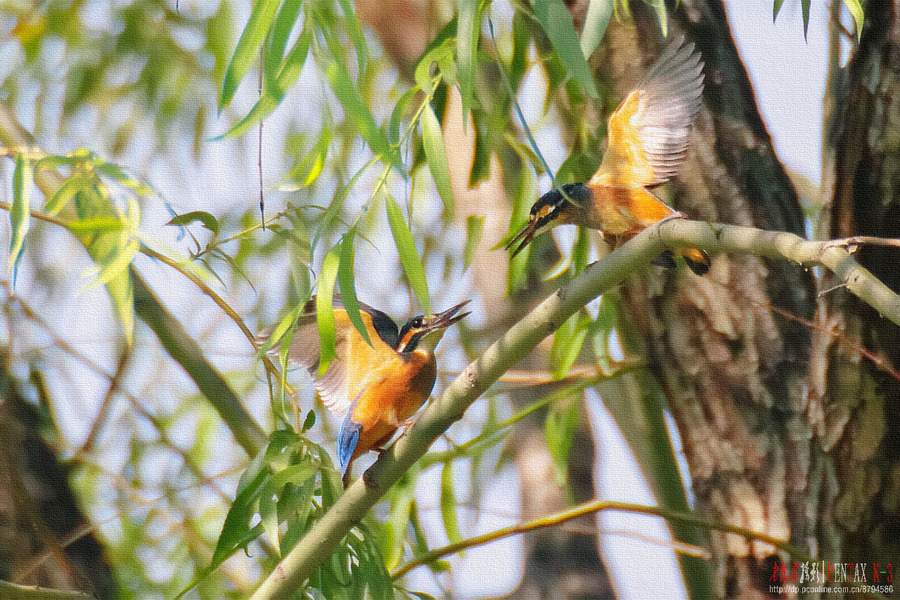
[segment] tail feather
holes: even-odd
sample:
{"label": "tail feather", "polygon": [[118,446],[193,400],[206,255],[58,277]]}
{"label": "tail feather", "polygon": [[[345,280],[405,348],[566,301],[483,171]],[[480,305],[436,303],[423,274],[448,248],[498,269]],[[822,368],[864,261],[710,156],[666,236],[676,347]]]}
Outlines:
{"label": "tail feather", "polygon": [[688,267],[698,276],[703,276],[709,272],[711,265],[711,259],[709,254],[703,250],[695,249],[682,249],[679,253],[685,261]]}

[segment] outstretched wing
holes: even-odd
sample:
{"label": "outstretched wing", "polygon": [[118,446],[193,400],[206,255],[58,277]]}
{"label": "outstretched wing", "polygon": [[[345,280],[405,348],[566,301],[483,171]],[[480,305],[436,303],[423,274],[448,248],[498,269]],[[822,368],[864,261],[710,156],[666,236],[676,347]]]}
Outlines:
{"label": "outstretched wing", "polygon": [[673,177],[685,157],[693,121],[700,108],[703,85],[702,63],[699,52],[695,52],[693,43],[685,43],[683,37],[678,36],[669,44],[638,87],[630,93],[611,116],[608,125],[608,147],[601,164],[591,183],[599,183],[651,187],[662,183]]}
{"label": "outstretched wing", "polygon": [[[324,404],[330,411],[339,416],[346,414],[365,383],[364,374],[360,372],[360,357],[371,357],[373,352],[381,356],[391,356],[397,343],[398,331],[396,323],[384,313],[360,302],[360,313],[372,343],[371,348],[355,328],[340,300],[335,297],[334,304],[335,326],[335,346],[336,356],[322,376],[318,376],[319,360],[321,347],[315,309],[315,299],[309,301],[298,320],[298,325],[293,337],[288,354],[289,361],[306,369],[314,377],[316,388]],[[375,359],[371,364],[379,364]]]}

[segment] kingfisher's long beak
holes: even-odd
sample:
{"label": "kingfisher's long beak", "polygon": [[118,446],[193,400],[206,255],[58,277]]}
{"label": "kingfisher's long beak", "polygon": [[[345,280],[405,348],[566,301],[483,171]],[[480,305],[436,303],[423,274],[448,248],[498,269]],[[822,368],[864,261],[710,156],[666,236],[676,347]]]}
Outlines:
{"label": "kingfisher's long beak", "polygon": [[466,316],[470,314],[469,312],[458,314],[464,307],[470,303],[470,299],[463,302],[445,311],[429,316],[424,324],[423,329],[430,331],[434,331],[438,329],[446,329]]}
{"label": "kingfisher's long beak", "polygon": [[537,219],[530,218],[528,223],[511,240],[506,244],[505,249],[510,250],[513,246],[517,246],[512,252],[511,259],[518,255],[533,239],[535,237],[537,228]]}
{"label": "kingfisher's long beak", "polygon": [[432,352],[443,337],[444,333],[450,326],[459,321],[469,314],[469,312],[459,312],[471,301],[467,300],[443,312],[424,317],[424,323],[417,330],[422,336],[416,347],[420,349]]}

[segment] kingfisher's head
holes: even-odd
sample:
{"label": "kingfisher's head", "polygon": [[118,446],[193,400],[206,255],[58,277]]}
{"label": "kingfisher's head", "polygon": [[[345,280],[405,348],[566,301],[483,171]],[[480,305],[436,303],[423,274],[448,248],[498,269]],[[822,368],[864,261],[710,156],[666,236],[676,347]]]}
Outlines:
{"label": "kingfisher's head", "polygon": [[422,315],[412,318],[400,328],[396,350],[400,354],[412,352],[417,349],[422,349],[432,352],[442,337],[446,329],[469,314],[469,312],[459,313],[470,301],[467,300],[443,312],[432,315]]}
{"label": "kingfisher's head", "polygon": [[562,190],[554,188],[541,196],[531,209],[528,222],[519,232],[505,247],[508,250],[516,246],[512,253],[513,258],[520,252],[537,236],[558,225],[572,222],[571,213],[590,202],[591,198],[591,191],[581,183],[563,185]]}

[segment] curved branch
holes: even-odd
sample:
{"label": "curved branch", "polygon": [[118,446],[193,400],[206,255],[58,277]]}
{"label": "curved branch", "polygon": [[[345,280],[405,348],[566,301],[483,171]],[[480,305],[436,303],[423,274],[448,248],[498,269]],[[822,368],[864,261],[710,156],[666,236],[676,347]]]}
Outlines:
{"label": "curved branch", "polygon": [[789,233],[767,231],[751,228],[676,219],[671,219],[649,228],[621,247],[590,267],[581,275],[554,293],[509,330],[456,378],[439,398],[430,404],[415,423],[339,500],[280,563],[252,596],[256,600],[286,597],[304,583],[321,563],[328,558],[344,536],[374,505],[411,465],[424,454],[435,440],[455,422],[461,419],[466,409],[504,373],[531,352],[533,348],[591,300],[614,287],[635,271],[635,265],[648,263],[667,247],[699,247],[713,252],[750,253],[762,256],[783,258],[804,264],[819,264],[831,270],[848,289],[895,322],[900,323],[900,298],[862,267],[845,251],[830,242],[811,242]]}

